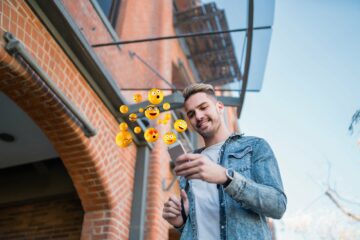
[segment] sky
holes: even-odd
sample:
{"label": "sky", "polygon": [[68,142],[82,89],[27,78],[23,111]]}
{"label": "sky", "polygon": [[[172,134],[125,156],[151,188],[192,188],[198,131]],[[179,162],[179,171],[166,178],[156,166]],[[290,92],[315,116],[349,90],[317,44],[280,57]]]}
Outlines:
{"label": "sky", "polygon": [[[327,183],[343,197],[360,203],[360,146],[358,142],[360,138],[360,123],[353,135],[349,135],[348,128],[352,116],[360,106],[360,0],[277,0],[275,4],[275,12],[269,51],[266,64],[261,91],[247,93],[239,124],[242,132],[247,135],[258,136],[267,140],[273,148],[279,164],[284,186],[288,199],[287,210],[282,220],[276,222],[278,239],[320,239],[321,237],[339,239],[360,239],[360,225],[345,217],[325,195]],[[219,0],[215,2],[224,8],[231,28],[237,28],[234,19],[240,18],[235,9],[242,7],[244,0]],[[347,201],[340,202],[360,216],[360,207]]]}
{"label": "sky", "polygon": [[[329,210],[338,211],[323,193],[326,188],[322,183],[329,182],[343,196],[349,199],[360,199],[360,147],[357,143],[359,136],[358,132],[359,126],[352,136],[347,131],[352,116],[360,106],[360,2],[347,0],[278,0],[275,5],[274,25],[262,88],[259,93],[247,93],[240,123],[241,130],[247,134],[263,137],[271,144],[278,160],[288,201],[288,208],[284,219],[297,216],[321,214]],[[278,236],[286,239],[288,233],[278,232]],[[330,164],[330,177],[327,176]],[[356,210],[360,216],[360,211]]]}

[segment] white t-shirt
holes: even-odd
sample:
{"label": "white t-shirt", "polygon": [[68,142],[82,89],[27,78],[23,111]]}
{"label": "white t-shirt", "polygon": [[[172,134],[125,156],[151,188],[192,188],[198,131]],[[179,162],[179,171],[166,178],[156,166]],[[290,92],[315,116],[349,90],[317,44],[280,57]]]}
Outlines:
{"label": "white t-shirt", "polygon": [[[217,184],[210,183],[197,179],[193,179],[195,180],[190,180],[192,185],[194,195],[195,203],[195,207],[196,219],[198,230],[198,236],[200,240],[216,240],[220,239],[220,218],[219,197],[218,193]],[[212,162],[218,163],[219,153],[221,147],[224,142],[220,142],[204,149],[201,154],[207,156]]]}

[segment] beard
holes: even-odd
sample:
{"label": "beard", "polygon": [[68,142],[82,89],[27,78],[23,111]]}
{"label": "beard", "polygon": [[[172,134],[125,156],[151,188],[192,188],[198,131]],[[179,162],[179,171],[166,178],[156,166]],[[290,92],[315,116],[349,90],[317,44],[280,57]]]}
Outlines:
{"label": "beard", "polygon": [[[196,123],[196,129],[199,134],[204,138],[209,138],[215,135],[215,134],[218,130],[220,127],[220,122],[215,120],[215,122],[212,118],[208,117],[204,119],[203,120]],[[217,120],[219,120],[218,118]]]}

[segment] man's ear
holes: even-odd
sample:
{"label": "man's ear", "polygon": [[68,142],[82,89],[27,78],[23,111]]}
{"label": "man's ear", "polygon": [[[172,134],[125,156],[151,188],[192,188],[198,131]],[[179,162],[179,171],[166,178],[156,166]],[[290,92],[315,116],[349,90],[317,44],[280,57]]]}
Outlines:
{"label": "man's ear", "polygon": [[217,101],[217,103],[216,104],[220,112],[223,113],[224,111],[224,105],[221,101]]}

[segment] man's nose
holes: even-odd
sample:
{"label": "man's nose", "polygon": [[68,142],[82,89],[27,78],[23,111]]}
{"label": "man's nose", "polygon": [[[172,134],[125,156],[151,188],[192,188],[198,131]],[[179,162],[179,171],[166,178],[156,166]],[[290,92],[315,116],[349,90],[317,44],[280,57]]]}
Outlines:
{"label": "man's nose", "polygon": [[204,114],[199,111],[196,111],[195,113],[195,117],[197,121],[199,121],[203,119],[204,115]]}

